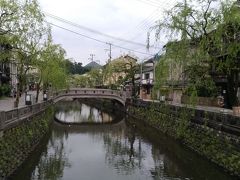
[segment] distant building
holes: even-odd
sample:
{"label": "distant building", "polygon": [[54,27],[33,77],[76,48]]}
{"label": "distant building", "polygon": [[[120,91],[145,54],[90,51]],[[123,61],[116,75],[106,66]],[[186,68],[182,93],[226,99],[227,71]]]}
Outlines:
{"label": "distant building", "polygon": [[0,51],[1,55],[0,60],[0,85],[4,84],[8,85],[12,88],[16,88],[17,84],[17,66],[16,62],[10,59],[11,47],[11,46],[7,44],[3,44],[1,45],[0,46]]}
{"label": "distant building", "polygon": [[139,84],[139,98],[144,99],[152,99],[153,95],[153,89],[155,81],[155,69],[156,65],[160,58],[160,56],[156,55],[156,56],[151,58],[144,62],[140,64],[140,68],[136,75],[135,74],[136,84]]}
{"label": "distant building", "polygon": [[122,81],[126,80],[127,71],[132,68],[132,67],[137,65],[137,60],[136,58],[129,55],[124,55],[114,59],[105,65],[105,72],[106,72],[104,80],[104,85],[114,85],[116,86],[123,85],[124,82]]}

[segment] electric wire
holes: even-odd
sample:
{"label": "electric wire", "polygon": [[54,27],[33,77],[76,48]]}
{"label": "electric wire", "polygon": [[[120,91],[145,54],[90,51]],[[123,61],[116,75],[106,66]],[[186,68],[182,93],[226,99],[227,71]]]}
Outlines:
{"label": "electric wire", "polygon": [[152,3],[151,1],[137,0],[135,0],[145,4],[155,7],[160,7],[160,4]]}
{"label": "electric wire", "polygon": [[[89,39],[96,41],[100,43],[107,44],[108,42],[103,41],[92,37],[87,35],[85,35],[83,34],[69,29],[55,24],[50,22],[46,21],[49,25],[59,28],[72,33],[83,37]],[[150,56],[154,56],[154,54],[147,53],[135,50],[121,46],[114,44],[112,44],[112,46],[122,49],[128,50],[134,52],[141,54],[150,55]]]}
{"label": "electric wire", "polygon": [[[132,38],[129,38],[129,41],[133,41],[135,40],[141,36],[145,34],[147,38],[147,34],[146,31],[149,32],[150,28],[154,26],[157,20],[156,16],[160,15],[160,13],[162,13],[167,9],[158,7],[146,18],[139,23],[134,29],[136,29],[134,33],[134,35]],[[170,7],[171,2],[172,3],[176,3],[176,0],[173,0],[166,3],[165,2],[163,3],[162,4],[167,7]],[[130,30],[128,31],[119,37],[124,36],[130,35],[128,34],[133,34],[133,33],[130,32],[133,30]],[[151,45],[151,48],[161,48],[157,46],[156,47],[156,43],[155,45]],[[125,43],[121,43],[121,45],[125,45]],[[159,1],[158,3],[160,3]]]}
{"label": "electric wire", "polygon": [[137,45],[140,46],[144,46],[144,47],[147,45],[137,42],[130,41],[122,38],[116,37],[103,33],[99,31],[94,30],[90,28],[77,24],[67,20],[51,14],[46,12],[44,12],[45,15],[49,17],[59,21],[70,25],[78,28],[83,29],[92,33],[107,37],[113,39],[124,42],[131,44]]}

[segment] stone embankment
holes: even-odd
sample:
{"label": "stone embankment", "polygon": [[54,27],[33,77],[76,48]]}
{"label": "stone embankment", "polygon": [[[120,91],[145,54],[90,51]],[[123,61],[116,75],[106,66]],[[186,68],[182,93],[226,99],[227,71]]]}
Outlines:
{"label": "stone embankment", "polygon": [[[51,105],[57,102],[62,99],[69,98],[97,98],[114,99],[124,105],[127,97],[127,93],[125,92],[106,89],[91,89],[71,88],[73,89],[63,90],[53,93],[51,99],[47,101],[27,106],[22,106],[19,108],[1,108],[0,115],[0,180],[5,179],[11,175],[24,161],[38,144],[44,135],[48,132],[50,123],[54,116],[53,114],[53,110],[48,110],[51,109]],[[0,107],[4,106],[2,103]],[[4,109],[8,109],[4,111]]]}
{"label": "stone embankment", "polygon": [[127,108],[127,113],[135,119],[134,121],[141,119],[144,123],[153,127],[180,141],[193,150],[212,161],[226,170],[235,175],[240,176],[240,117],[235,116],[218,112],[213,112],[205,110],[200,110],[193,107],[183,107],[160,103],[146,102],[138,100],[129,104]]}
{"label": "stone embankment", "polygon": [[0,179],[7,179],[15,170],[21,166],[21,165],[29,155],[40,142],[44,135],[49,131],[49,127],[51,123],[51,120],[53,116],[53,110],[51,107],[52,101],[50,101],[39,103],[33,105],[7,111],[0,112],[0,129],[1,133],[0,142]]}

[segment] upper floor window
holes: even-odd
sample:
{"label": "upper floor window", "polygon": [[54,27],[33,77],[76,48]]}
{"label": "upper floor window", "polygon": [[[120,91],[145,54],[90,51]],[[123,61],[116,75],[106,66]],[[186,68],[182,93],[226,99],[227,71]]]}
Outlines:
{"label": "upper floor window", "polygon": [[149,79],[150,78],[150,74],[148,73],[145,74],[145,79]]}

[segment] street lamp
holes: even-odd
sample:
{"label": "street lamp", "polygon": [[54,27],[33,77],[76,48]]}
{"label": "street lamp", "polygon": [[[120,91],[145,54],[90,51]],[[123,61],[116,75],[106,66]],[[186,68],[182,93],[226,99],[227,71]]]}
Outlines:
{"label": "street lamp", "polygon": [[26,92],[25,97],[25,105],[32,105],[32,95],[31,94],[27,94]]}
{"label": "street lamp", "polygon": [[48,97],[47,96],[47,92],[45,90],[43,93],[43,101],[47,101]]}
{"label": "street lamp", "polygon": [[3,74],[1,70],[0,71],[0,86],[2,83],[2,74]]}

